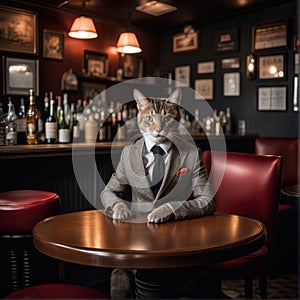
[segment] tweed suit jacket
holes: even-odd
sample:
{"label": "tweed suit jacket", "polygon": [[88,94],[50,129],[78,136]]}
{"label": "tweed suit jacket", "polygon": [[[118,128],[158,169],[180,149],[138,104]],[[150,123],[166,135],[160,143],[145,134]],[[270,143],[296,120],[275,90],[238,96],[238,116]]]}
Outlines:
{"label": "tweed suit jacket", "polygon": [[180,141],[173,143],[169,151],[171,156],[165,168],[165,175],[161,186],[156,196],[153,195],[144,165],[143,156],[143,149],[145,146],[144,138],[140,138],[132,144],[124,147],[116,170],[100,195],[105,211],[109,211],[116,202],[123,201],[123,197],[126,190],[130,185],[131,189],[131,203],[125,203],[130,207],[133,212],[141,212],[146,213],[151,211],[155,208],[167,203],[172,210],[176,219],[195,217],[211,214],[215,212],[215,206],[210,184],[207,181],[207,174],[204,166],[201,160],[201,153],[200,149],[188,142],[184,143]]}

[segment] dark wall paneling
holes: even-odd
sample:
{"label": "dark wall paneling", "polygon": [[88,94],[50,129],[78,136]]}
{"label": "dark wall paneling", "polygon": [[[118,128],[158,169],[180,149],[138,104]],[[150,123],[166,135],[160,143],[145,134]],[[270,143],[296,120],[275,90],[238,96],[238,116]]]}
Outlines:
{"label": "dark wall paneling", "polygon": [[[240,119],[246,119],[246,132],[257,134],[261,136],[278,136],[293,137],[298,136],[298,125],[299,114],[293,111],[293,75],[294,51],[292,43],[293,37],[298,32],[296,0],[295,3],[291,3],[245,15],[238,16],[215,23],[208,24],[204,26],[199,26],[193,25],[195,29],[199,30],[200,44],[199,49],[193,52],[177,53],[172,53],[172,36],[179,32],[171,32],[165,35],[161,39],[161,55],[160,64],[172,72],[174,77],[174,69],[176,66],[187,65],[191,65],[191,87],[194,88],[194,80],[200,78],[213,78],[215,82],[214,93],[214,99],[208,101],[212,108],[220,110],[225,110],[227,106],[231,106],[232,117],[236,123]],[[257,24],[266,23],[278,20],[284,20],[289,19],[289,44],[287,49],[267,49],[255,52],[258,54],[270,54],[285,53],[288,70],[286,79],[282,80],[248,80],[245,73],[246,67],[246,56],[252,53],[252,26]],[[288,86],[287,105],[287,111],[283,112],[273,112],[267,111],[262,112],[257,110],[257,86]],[[221,59],[226,57],[240,57],[241,66],[238,70],[241,75],[241,93],[239,97],[224,97],[222,92],[223,84],[223,73],[226,71],[221,69]],[[236,28],[239,30],[240,44],[239,50],[235,52],[217,53],[214,46],[214,34],[218,31],[231,28]],[[211,60],[215,61],[215,74],[197,74],[197,63],[201,61],[209,61]],[[236,70],[226,70],[227,73]]]}

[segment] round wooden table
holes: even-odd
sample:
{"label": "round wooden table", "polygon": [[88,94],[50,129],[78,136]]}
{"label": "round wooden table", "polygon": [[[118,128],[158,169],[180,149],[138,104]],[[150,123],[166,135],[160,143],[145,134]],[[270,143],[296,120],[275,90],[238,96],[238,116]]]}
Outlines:
{"label": "round wooden table", "polygon": [[33,230],[33,238],[35,247],[44,254],[63,261],[85,265],[115,268],[166,268],[203,265],[244,255],[256,250],[264,244],[265,238],[265,229],[262,223],[256,220],[234,215],[217,214],[193,219],[170,222],[162,224],[153,224],[140,221],[147,216],[140,216],[132,222],[125,222],[114,220],[97,210],[90,210],[58,215],[46,219],[36,224]]}

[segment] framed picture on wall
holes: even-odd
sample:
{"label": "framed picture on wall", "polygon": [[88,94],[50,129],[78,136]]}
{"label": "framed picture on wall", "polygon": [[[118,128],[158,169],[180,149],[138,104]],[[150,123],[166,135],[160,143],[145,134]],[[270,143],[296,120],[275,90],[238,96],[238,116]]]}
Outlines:
{"label": "framed picture on wall", "polygon": [[215,71],[215,62],[213,61],[209,61],[205,62],[199,62],[197,65],[197,73],[200,74],[205,74],[214,73]]}
{"label": "framed picture on wall", "polygon": [[259,79],[281,79],[285,78],[285,58],[284,54],[281,54],[277,55],[260,55],[258,59],[259,73],[258,75]]}
{"label": "framed picture on wall", "polygon": [[62,32],[56,32],[48,30],[44,30],[43,33],[43,58],[62,60],[63,60],[64,56],[64,33]]}
{"label": "framed picture on wall", "polygon": [[286,21],[279,21],[275,22],[266,24],[258,25],[253,26],[252,31],[252,51],[259,50],[281,47],[287,47],[288,33],[288,25]]}
{"label": "framed picture on wall", "polygon": [[29,89],[33,89],[36,96],[40,95],[39,94],[39,64],[38,60],[32,59],[15,58],[11,57],[5,57],[3,65],[5,65],[5,83],[4,88],[5,86],[4,93],[7,95],[29,95]]}
{"label": "framed picture on wall", "polygon": [[196,79],[194,82],[195,97],[194,98],[198,100],[212,100],[214,96],[214,80],[212,79]]}
{"label": "framed picture on wall", "polygon": [[240,96],[240,73],[238,72],[232,72],[230,73],[224,73],[223,76],[223,96]]}
{"label": "framed picture on wall", "polygon": [[237,28],[232,28],[228,29],[222,30],[216,32],[214,38],[215,42],[215,46],[216,52],[220,52],[237,51],[239,50],[239,32]]}
{"label": "framed picture on wall", "polygon": [[143,77],[143,59],[142,57],[128,54],[122,58],[122,62],[123,76],[125,78],[138,78]]}
{"label": "framed picture on wall", "polygon": [[102,77],[107,77],[108,71],[108,55],[104,53],[95,52],[87,50],[84,50],[84,54],[85,70],[87,76]]}
{"label": "framed picture on wall", "polygon": [[37,54],[37,14],[30,11],[7,7],[3,6],[0,6],[0,51],[6,51],[19,52],[33,54]]}
{"label": "framed picture on wall", "polygon": [[183,86],[189,87],[190,85],[190,66],[188,65],[184,66],[181,66],[175,67],[175,86],[178,87],[185,87]]}
{"label": "framed picture on wall", "polygon": [[82,87],[81,85],[82,91],[82,98],[88,100],[93,99],[106,89],[106,85],[105,84],[90,82],[82,82]]}
{"label": "framed picture on wall", "polygon": [[221,61],[221,68],[224,69],[236,69],[240,68],[240,58],[238,57],[234,57],[232,58],[223,58]]}
{"label": "framed picture on wall", "polygon": [[192,31],[194,32],[182,33],[178,34],[173,36],[173,51],[174,53],[181,52],[190,51],[198,49],[199,43],[199,33],[196,31]]}
{"label": "framed picture on wall", "polygon": [[258,87],[258,110],[261,111],[286,111],[287,109],[287,87],[285,86],[274,86],[270,87]]}

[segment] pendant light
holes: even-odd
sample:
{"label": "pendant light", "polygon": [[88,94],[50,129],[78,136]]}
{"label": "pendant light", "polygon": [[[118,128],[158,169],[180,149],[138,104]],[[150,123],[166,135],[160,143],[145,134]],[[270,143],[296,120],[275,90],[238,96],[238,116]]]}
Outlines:
{"label": "pendant light", "polygon": [[[125,54],[131,54],[143,52],[139,44],[137,37],[135,33],[130,31],[128,31],[120,34],[116,47],[118,52],[124,55]],[[130,16],[131,14],[129,13],[128,19],[128,23],[131,23],[129,22]]]}
{"label": "pendant light", "polygon": [[[68,34],[70,37],[80,39],[92,39],[97,38],[98,35],[93,21],[92,19],[83,15],[81,16],[76,18],[74,21]],[[85,4],[87,0],[82,0],[82,2],[83,14],[85,11]]]}

